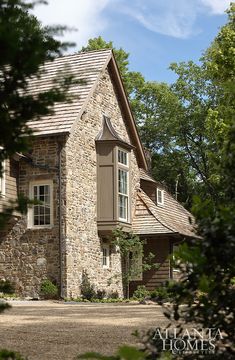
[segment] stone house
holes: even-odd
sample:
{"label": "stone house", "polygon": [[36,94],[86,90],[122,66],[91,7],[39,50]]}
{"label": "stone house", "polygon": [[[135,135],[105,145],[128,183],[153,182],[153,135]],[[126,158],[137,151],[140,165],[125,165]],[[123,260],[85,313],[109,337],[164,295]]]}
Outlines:
{"label": "stone house", "polygon": [[150,250],[156,255],[156,259],[161,265],[159,269],[148,272],[132,284],[133,288],[139,284],[145,284],[150,290],[174,275],[170,263],[169,256],[175,243],[193,235],[193,229],[189,222],[189,214],[171,195],[163,186],[155,181],[148,172],[147,160],[142,146],[113,54],[111,50],[103,50],[63,56],[45,65],[43,75],[30,81],[29,90],[33,93],[50,88],[54,78],[64,71],[68,71],[76,77],[85,80],[69,89],[73,97],[71,102],[55,104],[53,115],[43,117],[38,121],[32,121],[28,125],[35,132],[30,152],[26,154],[18,154],[4,162],[4,174],[0,181],[1,207],[21,193],[30,198],[40,200],[40,205],[33,205],[25,216],[14,214],[5,229],[1,232],[0,251],[0,278],[8,279],[15,283],[16,292],[25,296],[38,296],[42,280],[48,278],[56,282],[60,289],[62,297],[79,297],[82,274],[86,271],[91,282],[99,289],[104,289],[108,292],[117,291],[121,296],[123,292],[120,253],[109,241],[109,235],[114,228],[122,226],[125,231],[132,231],[147,240],[146,251]]}

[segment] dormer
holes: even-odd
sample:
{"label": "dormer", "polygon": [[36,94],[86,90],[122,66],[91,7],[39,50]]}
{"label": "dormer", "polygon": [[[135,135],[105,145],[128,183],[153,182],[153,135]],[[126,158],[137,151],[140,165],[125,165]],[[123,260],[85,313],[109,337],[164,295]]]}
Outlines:
{"label": "dormer", "polygon": [[103,123],[102,128],[96,139],[97,161],[97,222],[99,232],[105,234],[118,227],[121,227],[128,232],[131,228],[131,174],[130,170],[131,164],[131,151],[134,147],[122,139],[114,129],[109,118],[103,115]]}

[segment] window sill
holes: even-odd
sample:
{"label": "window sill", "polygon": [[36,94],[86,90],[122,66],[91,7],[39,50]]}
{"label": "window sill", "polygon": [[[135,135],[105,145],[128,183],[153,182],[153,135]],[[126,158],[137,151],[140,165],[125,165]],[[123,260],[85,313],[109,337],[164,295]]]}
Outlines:
{"label": "window sill", "polygon": [[32,230],[41,230],[45,229],[50,230],[54,228],[54,225],[47,225],[45,226],[28,226],[27,229]]}

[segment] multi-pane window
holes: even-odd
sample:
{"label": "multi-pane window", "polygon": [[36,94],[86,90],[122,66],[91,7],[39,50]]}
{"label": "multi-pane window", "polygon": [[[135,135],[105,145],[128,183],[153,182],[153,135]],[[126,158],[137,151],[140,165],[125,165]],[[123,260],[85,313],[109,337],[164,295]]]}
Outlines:
{"label": "multi-pane window", "polygon": [[122,150],[118,149],[118,163],[122,164],[127,166],[128,164],[128,156],[127,152],[126,152]]}
{"label": "multi-pane window", "polygon": [[102,264],[103,268],[109,268],[110,266],[110,250],[109,245],[103,245],[102,248]]}
{"label": "multi-pane window", "polygon": [[157,196],[157,204],[160,205],[164,205],[164,190],[157,188],[156,192]]}
{"label": "multi-pane window", "polygon": [[52,225],[52,185],[51,183],[44,183],[46,184],[40,183],[34,183],[36,184],[31,184],[31,198],[36,201],[32,208],[30,221],[30,225],[34,227],[41,226],[47,226]]}
{"label": "multi-pane window", "polygon": [[129,197],[129,193],[128,174],[129,176],[128,167],[128,153],[124,151],[119,149],[118,152],[118,165],[119,163],[118,170],[118,207],[119,219],[124,221],[128,221],[128,215]]}

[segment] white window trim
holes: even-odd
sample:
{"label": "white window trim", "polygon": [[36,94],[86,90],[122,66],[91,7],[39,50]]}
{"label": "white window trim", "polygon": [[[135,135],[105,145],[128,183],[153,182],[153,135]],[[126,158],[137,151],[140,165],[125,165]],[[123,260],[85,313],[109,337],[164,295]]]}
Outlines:
{"label": "white window trim", "polygon": [[[156,191],[156,199],[157,205],[162,206],[164,206],[164,190],[159,188],[157,188]],[[162,200],[163,201],[159,202],[158,195],[158,191],[161,191],[162,196]]]}
{"label": "white window trim", "polygon": [[53,219],[54,218],[53,213],[53,180],[39,180],[37,181],[31,181],[29,184],[29,198],[32,199],[34,198],[34,193],[33,189],[35,185],[49,185],[50,187],[50,224],[44,225],[34,225],[33,222],[33,213],[34,215],[33,206],[28,208],[28,228],[34,229],[51,228],[52,228],[54,224]]}
{"label": "white window trim", "polygon": [[[109,269],[110,267],[110,245],[106,244],[102,244],[102,265],[103,269]],[[103,249],[106,249],[107,251],[107,258],[106,256],[107,263],[105,266],[103,263]]]}
{"label": "white window trim", "polygon": [[[118,190],[118,202],[117,200],[118,206],[118,219],[123,222],[128,222],[130,217],[130,192],[129,173],[129,159],[130,153],[127,151],[123,149],[118,147],[117,156],[117,165],[118,163],[117,172],[117,181],[119,181],[119,169],[125,171],[127,174],[127,194],[120,193]],[[126,196],[127,198],[127,217],[125,218],[120,217],[119,214],[119,195]],[[118,152],[119,150],[127,154],[127,164],[120,163],[118,160]],[[117,190],[119,186],[119,184],[118,183],[117,186]]]}
{"label": "white window trim", "polygon": [[0,178],[0,195],[1,197],[5,197],[6,193],[6,178],[5,174],[6,164],[5,159],[2,164],[2,176]]}

